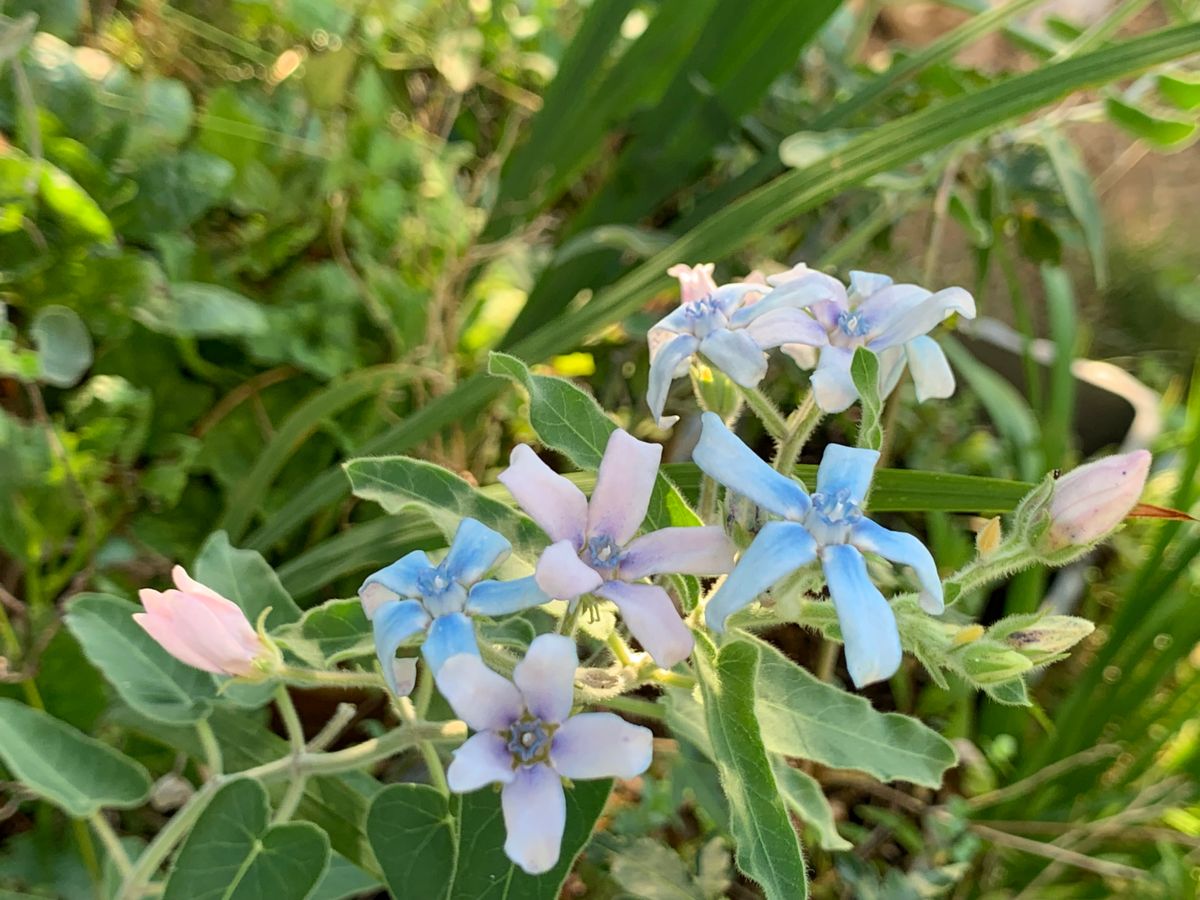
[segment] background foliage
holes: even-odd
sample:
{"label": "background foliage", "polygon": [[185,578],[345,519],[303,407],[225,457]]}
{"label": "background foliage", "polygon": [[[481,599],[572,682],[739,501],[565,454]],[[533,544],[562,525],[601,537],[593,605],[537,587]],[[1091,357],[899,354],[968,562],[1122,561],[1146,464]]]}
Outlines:
{"label": "background foliage", "polygon": [[[949,403],[919,407],[905,385],[884,411],[889,466],[1028,481],[1126,439],[1150,443],[1160,459],[1148,501],[1194,511],[1200,482],[1200,399],[1192,357],[1200,308],[1194,243],[1178,241],[1193,197],[1199,83],[1200,23],[1192,0],[1114,3],[1084,20],[1049,3],[940,3],[916,21],[891,4],[707,0],[421,3],[7,2],[0,8],[0,420],[0,747],[0,887],[28,895],[111,895],[111,857],[86,820],[108,814],[133,854],[169,822],[204,758],[191,724],[209,720],[232,770],[267,763],[286,745],[256,696],[219,696],[211,680],[163,655],[130,665],[146,645],[128,623],[128,598],[182,560],[198,578],[299,630],[325,660],[354,651],[356,603],[301,616],[322,599],[351,596],[363,574],[411,549],[445,546],[438,505],[371,495],[355,457],[410,452],[487,486],[513,443],[539,435],[580,467],[594,465],[598,447],[539,416],[538,392],[565,390],[547,372],[578,379],[635,434],[658,437],[644,410],[645,330],[674,300],[667,265],[716,259],[726,279],[771,263],[876,269],[935,287],[961,282],[1014,337],[1006,350],[974,332],[949,350],[961,387]],[[1192,896],[1200,844],[1195,657],[1198,534],[1188,522],[1133,526],[1111,548],[1060,574],[1025,573],[1005,592],[962,600],[986,624],[1045,605],[1099,622],[1077,659],[1031,675],[1024,708],[913,664],[867,696],[877,710],[914,713],[955,744],[961,763],[949,773],[846,769],[833,750],[790,761],[770,739],[744,765],[771,766],[806,845],[814,895],[887,896]],[[651,777],[580,801],[603,825],[566,879],[572,896],[753,897],[759,888],[733,871],[728,840],[745,826],[720,803],[714,763],[739,711],[715,723],[682,691],[667,697],[671,733]],[[224,787],[195,833],[230,816],[284,859],[337,851],[325,870],[284,873],[234,847],[226,865],[333,898],[407,882],[403,864],[371,849],[403,842],[404,816],[440,816],[416,787],[421,761],[410,751],[376,774],[313,779],[294,824],[271,826],[252,787]],[[946,571],[970,559],[969,517],[1008,512],[1021,494],[913,486],[885,472],[871,504],[921,530]],[[787,656],[825,675],[818,637],[781,628],[773,650],[738,644],[700,662],[705,690]],[[389,714],[376,696],[362,692],[348,734],[370,735]],[[185,844],[166,896],[196,896]],[[1083,357],[1108,358],[1141,379],[1142,385],[1080,366]],[[773,368],[768,390],[793,401],[798,370]],[[300,712],[320,724],[338,700],[313,691]],[[365,812],[377,793],[399,810],[384,822]],[[824,439],[855,433],[851,414],[825,424]],[[740,869],[764,882],[762,861],[738,858]],[[671,470],[686,493],[695,471]]]}

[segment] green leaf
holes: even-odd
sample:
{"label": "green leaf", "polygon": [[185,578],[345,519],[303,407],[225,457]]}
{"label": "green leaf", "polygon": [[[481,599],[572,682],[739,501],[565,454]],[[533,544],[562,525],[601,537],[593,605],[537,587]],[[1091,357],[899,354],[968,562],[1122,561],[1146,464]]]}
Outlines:
{"label": "green leaf", "polygon": [[566,791],[567,819],[558,865],[542,876],[529,876],[509,861],[503,850],[505,835],[498,792],[487,789],[448,798],[425,785],[393,784],[376,796],[367,817],[367,833],[393,896],[438,900],[556,900],[573,863],[589,839],[610,792],[611,780],[577,782]]}
{"label": "green leaf", "polygon": [[63,306],[47,306],[37,312],[30,329],[31,338],[38,352],[39,368],[39,379],[50,385],[61,388],[71,387],[79,381],[93,362],[93,344],[89,333],[82,320],[73,310]]}
{"label": "green leaf", "polygon": [[1150,113],[1114,97],[1108,97],[1105,101],[1106,112],[1112,121],[1132,134],[1157,147],[1169,148],[1189,140],[1196,133],[1197,125],[1195,121],[1182,119],[1162,112]]}
{"label": "green leaf", "polygon": [[742,641],[729,642],[718,651],[705,636],[698,637],[695,660],[714,757],[729,806],[738,868],[761,886],[769,900],[801,900],[809,895],[805,864],[798,838],[782,801],[756,716],[754,702],[761,679],[756,677],[760,661],[758,645]]}
{"label": "green leaf", "polygon": [[16,779],[42,797],[77,818],[85,817],[104,807],[127,809],[141,805],[150,793],[151,785],[148,773],[140,764],[50,715],[7,698],[0,698],[0,759]]}
{"label": "green leaf", "polygon": [[748,638],[761,651],[755,703],[766,749],[791,757],[809,759],[831,767],[860,770],[883,781],[901,780],[935,788],[941,785],[944,772],[957,763],[957,756],[951,743],[917,720],[897,713],[879,713],[864,699],[820,680],[764,642]]}
{"label": "green leaf", "polygon": [[259,618],[268,607],[271,611],[266,618],[266,628],[271,629],[299,620],[301,614],[299,608],[284,588],[275,572],[257,551],[233,548],[225,532],[217,531],[211,535],[201,548],[195,560],[193,576],[199,581],[238,605],[252,624],[257,624]]}
{"label": "green leaf", "polygon": [[1178,70],[1159,74],[1157,84],[1159,93],[1174,105],[1182,110],[1191,111],[1200,109],[1200,73]]}
{"label": "green leaf", "polygon": [[699,892],[694,880],[679,855],[667,846],[652,838],[640,838],[614,855],[610,869],[613,879],[628,893],[639,900],[695,900]]}
{"label": "green leaf", "polygon": [[64,622],[77,639],[89,661],[103,673],[125,703],[147,717],[171,724],[190,724],[206,717],[218,693],[211,675],[176,660],[143,630],[132,618],[133,614],[143,611],[141,607],[116,597],[102,594],[82,594],[71,602]]}
{"label": "green leaf", "polygon": [[351,900],[369,893],[373,895],[381,888],[380,881],[336,852],[331,855],[330,866],[307,900]]}
{"label": "green leaf", "polygon": [[359,599],[334,599],[306,611],[298,623],[294,623],[283,630],[280,637],[287,647],[315,666],[331,667],[344,660],[373,655],[375,650],[371,623],[367,619]]}
{"label": "green leaf", "polygon": [[112,224],[95,200],[73,179],[63,171],[44,161],[39,161],[38,166],[38,184],[40,196],[51,209],[67,224],[81,232],[103,243],[112,243],[115,237]]}
{"label": "green leaf", "polygon": [[857,136],[854,132],[839,130],[827,131],[802,131],[790,135],[781,141],[778,151],[781,162],[789,168],[802,169],[817,163],[852,141]]}
{"label": "green leaf", "polygon": [[500,501],[487,496],[456,475],[437,465],[404,456],[353,460],[343,465],[355,495],[378,503],[391,514],[416,506],[428,516],[449,543],[462,518],[472,517],[503,535],[511,542],[515,555],[532,566],[549,540],[531,520]]}
{"label": "green leaf", "polygon": [[187,337],[252,337],[266,333],[269,326],[267,315],[260,306],[243,296],[217,285],[200,283],[178,283],[170,285],[169,293],[151,295],[136,311],[136,317],[149,329],[166,334]]}
{"label": "green leaf", "polygon": [[1103,213],[1090,175],[1076,147],[1060,130],[1047,127],[1040,132],[1041,142],[1046,151],[1071,213],[1079,225],[1084,237],[1092,263],[1096,286],[1103,289],[1107,284],[1108,270],[1105,245]]}
{"label": "green leaf", "polygon": [[864,347],[855,349],[851,364],[851,373],[854,384],[860,395],[861,416],[857,442],[857,447],[879,450],[883,442],[883,430],[881,421],[883,405],[880,396],[878,357],[872,351]]}
{"label": "green leaf", "polygon": [[27,12],[16,18],[0,17],[0,71],[9,60],[14,58],[28,45],[37,29],[38,15],[33,12]]}
{"label": "green leaf", "polygon": [[1004,705],[1024,707],[1028,707],[1032,705],[1028,695],[1026,682],[1023,678],[1019,677],[996,684],[981,685],[981,689],[993,700]]}
{"label": "green leaf", "polygon": [[261,900],[267,898],[306,898],[327,869],[330,856],[329,839],[321,829],[305,821],[269,826],[269,806],[266,791],[258,782],[248,779],[237,779],[219,789],[199,818],[183,846],[166,884],[163,900]]}
{"label": "green leaf", "polygon": [[818,781],[807,773],[789,765],[780,755],[772,755],[772,764],[780,793],[791,811],[817,831],[821,848],[831,851],[844,851],[852,849],[853,845],[838,833],[832,809]]}

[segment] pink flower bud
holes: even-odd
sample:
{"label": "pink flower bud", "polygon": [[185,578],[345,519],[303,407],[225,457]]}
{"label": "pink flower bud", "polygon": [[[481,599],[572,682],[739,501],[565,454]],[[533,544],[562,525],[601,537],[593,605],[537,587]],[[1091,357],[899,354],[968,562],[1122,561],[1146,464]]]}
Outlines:
{"label": "pink flower bud", "polygon": [[146,611],[133,616],[134,620],[170,654],[186,664],[216,674],[248,676],[256,672],[255,662],[269,652],[240,608],[236,604],[189,577],[182,566],[174,566],[172,575],[176,588],[162,592],[146,588],[138,592]]}
{"label": "pink flower bud", "polygon": [[1144,449],[1131,453],[1109,456],[1076,468],[1055,482],[1050,505],[1051,525],[1044,539],[1047,549],[1056,550],[1065,547],[1092,544],[1117,527],[1138,501],[1145,485],[1151,461],[1151,454]]}
{"label": "pink flower bud", "polygon": [[717,290],[717,286],[713,278],[714,263],[707,263],[694,266],[689,266],[685,264],[677,264],[668,269],[667,274],[677,279],[680,283],[681,299],[683,304],[691,303],[708,296]]}

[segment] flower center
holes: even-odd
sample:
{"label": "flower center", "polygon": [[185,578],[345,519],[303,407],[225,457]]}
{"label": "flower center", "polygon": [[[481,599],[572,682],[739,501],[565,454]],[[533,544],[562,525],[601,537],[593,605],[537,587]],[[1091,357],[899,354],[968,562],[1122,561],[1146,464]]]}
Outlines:
{"label": "flower center", "polygon": [[530,765],[539,762],[545,762],[548,756],[550,741],[554,728],[543,724],[540,719],[526,717],[513,723],[508,733],[507,748],[512,755],[514,767]]}
{"label": "flower center", "polygon": [[727,327],[728,321],[720,306],[712,296],[708,295],[685,305],[683,308],[685,317],[689,319],[693,334],[699,338],[704,338],[713,331]]}
{"label": "flower center", "polygon": [[438,616],[461,610],[465,602],[466,594],[465,589],[444,570],[443,566],[436,566],[421,572],[418,576],[417,580],[422,602],[431,615]]}
{"label": "flower center", "polygon": [[603,575],[613,571],[619,566],[621,559],[621,548],[607,535],[598,535],[589,539],[586,547],[581,556],[584,563]]}
{"label": "flower center", "polygon": [[848,488],[842,488],[833,493],[817,492],[811,496],[812,507],[805,520],[805,525],[819,545],[839,544],[846,542],[850,528],[862,518],[863,514],[857,499],[853,496]]}
{"label": "flower center", "polygon": [[837,326],[844,335],[851,338],[864,337],[869,329],[869,320],[856,311],[845,311],[840,313],[837,319]]}

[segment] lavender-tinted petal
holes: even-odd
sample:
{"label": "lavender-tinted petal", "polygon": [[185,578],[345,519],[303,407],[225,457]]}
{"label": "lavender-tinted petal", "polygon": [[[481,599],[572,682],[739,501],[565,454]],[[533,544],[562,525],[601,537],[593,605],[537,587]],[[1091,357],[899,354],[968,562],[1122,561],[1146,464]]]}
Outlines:
{"label": "lavender-tinted petal", "polygon": [[438,688],[457,716],[463,720],[474,730],[481,732],[505,731],[524,714],[524,704],[520,692],[514,684],[486,666],[477,654],[460,654],[447,659],[434,675]]}
{"label": "lavender-tinted petal", "polygon": [[652,584],[632,584],[616,581],[610,581],[601,586],[595,593],[614,602],[632,634],[660,667],[669,668],[688,657],[694,645],[694,637],[680,616],[670,597],[663,588]]}
{"label": "lavender-tinted petal", "polygon": [[373,621],[375,647],[380,665],[386,681],[393,694],[400,694],[393,663],[397,648],[409,638],[423,631],[429,626],[430,617],[419,601],[408,599],[390,601],[379,608]]}
{"label": "lavender-tinted petal", "polygon": [[856,401],[859,395],[851,374],[852,349],[832,345],[821,348],[817,366],[811,377],[810,381],[818,407],[825,412],[832,413],[844,411]]}
{"label": "lavender-tinted petal", "polygon": [[868,577],[865,561],[857,549],[848,545],[829,545],[821,551],[823,567],[842,633],[848,670],[855,685],[860,688],[892,676],[898,670],[902,657],[902,650],[894,615],[888,603]]}
{"label": "lavender-tinted petal", "polygon": [[715,526],[668,527],[637,538],[628,544],[621,556],[620,577],[624,580],[633,580],[659,574],[671,574],[716,575],[728,572],[733,564],[735,547],[722,528]]}
{"label": "lavender-tinted petal", "polygon": [[[359,590],[360,597],[369,585],[375,584],[380,585],[400,597],[418,597],[421,593],[419,582],[420,575],[432,567],[424,551],[417,550],[411,552],[390,565],[373,573],[366,578]],[[367,597],[362,597],[368,618],[372,618],[380,605],[374,603],[368,604]]]}
{"label": "lavender-tinted petal", "polygon": [[464,610],[469,614],[478,614],[493,617],[517,612],[547,603],[551,599],[537,584],[535,576],[531,576],[505,581],[489,580],[476,583],[470,590]]}
{"label": "lavender-tinted petal", "polygon": [[759,506],[778,515],[794,519],[802,518],[810,506],[808,495],[799,483],[776,471],[741,441],[733,433],[716,414],[710,412],[703,414],[701,436],[691,456],[701,470],[729,489],[749,498]]}
{"label": "lavender-tinted petal", "polygon": [[809,314],[801,310],[791,309],[778,309],[757,319],[744,330],[761,349],[765,350],[786,344],[796,344],[812,346],[823,346],[828,344],[828,336],[825,328]]}
{"label": "lavender-tinted petal", "polygon": [[662,455],[662,445],[638,440],[621,429],[617,429],[609,436],[589,505],[587,533],[589,537],[602,536],[609,537],[619,545],[625,544],[636,534],[646,515]]}
{"label": "lavender-tinted petal", "polygon": [[574,641],[564,635],[544,634],[533,639],[525,656],[514,668],[513,680],[523,696],[526,708],[535,716],[545,722],[557,723],[564,721],[568,716],[574,701],[574,678],[578,660]]}
{"label": "lavender-tinted petal", "polygon": [[880,455],[878,451],[865,448],[854,448],[838,444],[827,444],[817,471],[817,491],[827,495],[833,495],[844,489],[848,490],[850,496],[857,503],[861,504],[868,494],[876,465]]}
{"label": "lavender-tinted petal", "polygon": [[909,368],[912,374],[918,401],[923,402],[929,399],[944,399],[953,395],[955,388],[955,378],[945,354],[937,342],[926,334],[905,343],[904,348]]}
{"label": "lavender-tinted petal", "polygon": [[849,542],[860,550],[875,553],[895,563],[912,567],[921,586],[920,601],[922,608],[933,614],[941,614],[944,610],[943,588],[934,558],[921,541],[911,534],[890,530],[864,517],[851,528]]}
{"label": "lavender-tinted petal", "polygon": [[737,565],[709,602],[705,610],[705,621],[715,631],[723,631],[728,616],[753,602],[759,595],[781,579],[816,559],[817,544],[804,526],[798,523],[773,521],[764,526],[751,544],[742,554]]}
{"label": "lavender-tinted petal", "polygon": [[458,527],[443,566],[449,577],[468,587],[509,556],[512,548],[510,542],[497,532],[472,518],[464,518]]}
{"label": "lavender-tinted petal", "polygon": [[849,273],[851,296],[860,302],[894,283],[892,277],[883,274],[854,270]]}
{"label": "lavender-tinted petal", "polygon": [[628,723],[615,714],[608,712],[578,714],[566,720],[553,736],[550,753],[551,764],[562,776],[573,779],[618,778],[632,778],[645,772],[652,760],[652,732],[644,727]]}
{"label": "lavender-tinted petal", "polygon": [[767,373],[767,357],[752,337],[744,330],[719,329],[712,332],[700,342],[700,351],[714,366],[736,383],[745,387],[755,387]]}
{"label": "lavender-tinted petal", "polygon": [[[970,293],[960,287],[951,287],[938,292],[902,311],[895,312],[882,321],[870,320],[869,346],[874,349],[904,344],[916,337],[926,334],[951,315],[957,313],[968,319],[974,318],[976,314],[975,302]],[[883,294],[898,288],[914,286],[895,286],[879,293]],[[873,297],[869,303],[876,301]]]}
{"label": "lavender-tinted petal", "polygon": [[670,427],[678,418],[677,416],[663,417],[663,411],[672,381],[683,374],[680,369],[686,370],[687,363],[699,346],[699,340],[690,334],[680,334],[663,341],[656,351],[652,346],[652,357],[648,377],[647,404],[658,425],[663,428]]}
{"label": "lavender-tinted petal", "polygon": [[898,384],[906,366],[907,358],[903,347],[888,347],[876,353],[879,366],[879,392],[881,399],[889,396]]}
{"label": "lavender-tinted petal", "polygon": [[873,347],[877,341],[903,325],[932,294],[929,290],[914,284],[889,284],[862,297],[855,310],[866,327],[866,334]]}
{"label": "lavender-tinted petal", "polygon": [[581,561],[574,545],[569,541],[561,541],[546,548],[538,560],[535,573],[536,583],[546,595],[555,599],[572,600],[597,588],[604,581],[600,575]]}
{"label": "lavender-tinted petal", "polygon": [[529,875],[540,875],[552,869],[558,863],[566,816],[565,797],[560,776],[547,765],[541,763],[516,770],[513,780],[501,789],[501,803],[507,835],[504,847],[506,855]]}
{"label": "lavender-tinted petal", "polygon": [[522,444],[515,446],[510,455],[510,465],[498,475],[498,480],[503,483],[520,505],[554,541],[571,540],[577,548],[581,546],[587,519],[587,499],[579,488],[547,466],[528,445]]}
{"label": "lavender-tinted petal", "polygon": [[818,271],[805,268],[801,273],[794,274],[790,272],[768,277],[768,282],[776,286],[761,299],[735,312],[729,321],[734,328],[744,328],[755,320],[776,310],[786,308],[799,309],[811,307],[817,304],[829,304],[843,310],[847,308],[845,287],[837,279]]}
{"label": "lavender-tinted petal", "polygon": [[451,790],[457,793],[471,792],[489,784],[498,783],[506,784],[514,780],[513,759],[504,739],[493,731],[483,731],[472,736],[453,752],[453,758],[446,772],[447,781]]}
{"label": "lavender-tinted petal", "polygon": [[479,651],[473,625],[468,617],[458,611],[436,617],[429,628],[428,634],[422,646],[422,653],[431,671],[436,675],[446,660],[460,654],[478,655]]}

